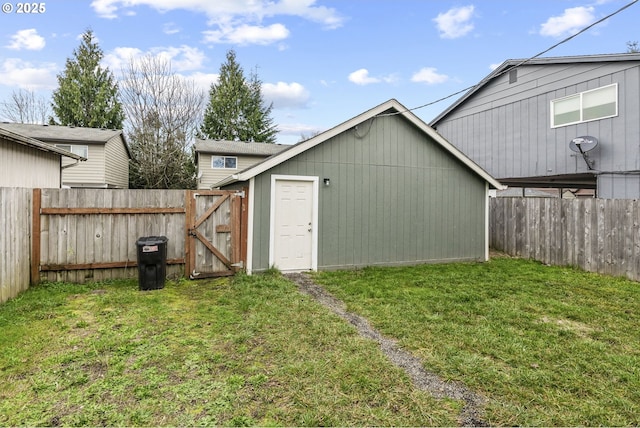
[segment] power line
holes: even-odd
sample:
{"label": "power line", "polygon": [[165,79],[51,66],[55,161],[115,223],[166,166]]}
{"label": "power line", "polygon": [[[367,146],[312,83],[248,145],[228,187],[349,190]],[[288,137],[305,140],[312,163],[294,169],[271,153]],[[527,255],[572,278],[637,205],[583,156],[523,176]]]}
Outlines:
{"label": "power line", "polygon": [[634,0],[620,8],[614,12],[604,17],[585,27],[576,33],[566,38],[535,55],[523,60],[512,67],[506,69],[501,72],[494,75],[489,75],[476,84],[465,88],[443,97],[422,105],[400,112],[378,115],[381,116],[391,116],[407,112],[416,110],[433,105],[450,98],[481,86],[490,81],[506,73],[519,67],[569,41],[581,34],[587,31],[593,27],[605,21],[623,11],[639,1],[640,0]]}

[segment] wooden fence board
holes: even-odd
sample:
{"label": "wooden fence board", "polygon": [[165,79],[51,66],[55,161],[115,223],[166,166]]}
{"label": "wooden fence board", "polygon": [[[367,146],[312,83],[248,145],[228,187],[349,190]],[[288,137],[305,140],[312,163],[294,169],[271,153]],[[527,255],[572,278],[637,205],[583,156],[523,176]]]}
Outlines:
{"label": "wooden fence board", "polygon": [[15,188],[0,188],[0,303],[16,296],[28,288],[31,274],[29,264],[31,248],[30,244],[31,210],[32,193],[31,189]]}
{"label": "wooden fence board", "polygon": [[[137,276],[137,239],[146,236],[167,236],[167,276],[182,276],[195,268],[195,252],[190,250],[187,217],[192,223],[195,210],[194,191],[184,190],[42,189],[18,189],[0,188],[0,303],[14,297],[33,283],[43,280],[51,281],[82,282],[116,278],[131,278]],[[217,211],[205,229],[216,249],[221,249],[222,262],[203,245],[199,248],[205,260],[229,272],[229,265],[246,260],[247,199],[234,197],[234,204]],[[225,191],[205,191],[207,195],[227,195]],[[231,228],[241,227],[232,234]]]}
{"label": "wooden fence board", "polygon": [[[568,201],[557,198],[494,198],[490,204],[490,244],[492,248],[503,251],[511,255],[535,259],[547,264],[576,266],[588,271],[623,276],[635,280],[640,280],[640,200],[577,199]],[[522,229],[527,231],[520,235]]]}
{"label": "wooden fence board", "polygon": [[[37,277],[52,281],[84,282],[88,280],[100,280],[136,276],[137,249],[136,242],[142,236],[165,236],[169,239],[167,259],[178,265],[184,262],[184,243],[185,223],[184,190],[114,190],[76,189],[44,189],[40,210],[41,242],[40,246],[42,270]],[[173,266],[167,270],[177,275],[181,266]]]}

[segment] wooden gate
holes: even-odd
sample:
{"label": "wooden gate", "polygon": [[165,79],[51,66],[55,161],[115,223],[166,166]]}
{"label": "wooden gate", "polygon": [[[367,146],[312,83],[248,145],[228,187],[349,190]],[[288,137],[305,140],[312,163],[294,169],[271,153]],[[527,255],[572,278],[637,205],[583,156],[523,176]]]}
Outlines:
{"label": "wooden gate", "polygon": [[198,190],[200,191],[189,191],[186,217],[187,221],[187,242],[185,242],[186,255],[185,260],[185,270],[191,279],[215,277],[232,275],[244,266],[247,242],[246,237],[247,211],[245,191]]}

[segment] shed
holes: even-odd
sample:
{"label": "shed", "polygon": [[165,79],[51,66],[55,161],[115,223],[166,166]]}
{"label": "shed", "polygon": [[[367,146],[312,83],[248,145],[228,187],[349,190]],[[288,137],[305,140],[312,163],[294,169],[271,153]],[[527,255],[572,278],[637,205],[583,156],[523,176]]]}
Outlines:
{"label": "shed", "polygon": [[488,198],[490,189],[501,189],[502,185],[396,100],[391,99],[333,128],[296,145],[218,183],[224,189],[248,188],[247,272],[262,271],[274,266],[283,271],[326,270],[375,265],[402,265],[454,261],[483,261],[488,259]]}
{"label": "shed", "polygon": [[86,159],[80,156],[31,138],[12,132],[0,126],[0,183],[0,187],[52,188],[60,188],[63,158],[70,162],[70,166]]}

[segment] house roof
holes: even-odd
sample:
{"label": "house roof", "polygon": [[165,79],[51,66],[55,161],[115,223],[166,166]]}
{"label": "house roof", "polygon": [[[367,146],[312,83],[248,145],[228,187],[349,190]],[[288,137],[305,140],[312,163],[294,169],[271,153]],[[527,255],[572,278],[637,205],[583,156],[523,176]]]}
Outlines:
{"label": "house roof", "polygon": [[70,144],[74,143],[97,144],[106,144],[112,137],[120,135],[129,156],[131,156],[129,148],[125,140],[124,135],[122,130],[115,130],[96,128],[77,127],[67,126],[34,124],[12,123],[0,123],[0,126],[15,133],[51,143],[65,143]]}
{"label": "house roof", "polygon": [[15,143],[23,145],[47,152],[54,153],[77,160],[86,161],[86,158],[45,143],[33,138],[18,134],[9,130],[4,127],[5,124],[0,124],[0,135],[3,139],[11,141]]}
{"label": "house roof", "polygon": [[288,145],[247,142],[223,140],[206,140],[196,140],[195,146],[196,152],[227,155],[269,156],[276,154],[284,150],[289,147]]}
{"label": "house roof", "polygon": [[222,186],[240,181],[246,181],[320,144],[379,115],[388,114],[394,114],[402,116],[418,128],[470,169],[490,184],[493,188],[500,189],[505,188],[499,182],[450,143],[395,99],[391,99],[339,125],[309,139],[292,146],[285,150],[268,158],[261,162],[236,174],[230,176],[215,185]]}
{"label": "house roof", "polygon": [[624,61],[640,61],[640,53],[621,53],[619,54],[583,55],[579,56],[547,57],[542,57],[530,59],[509,59],[504,62],[489,74],[430,122],[429,125],[433,127],[441,120],[490,82],[495,78],[501,76],[510,70],[521,66],[532,65],[572,64],[587,63],[617,62]]}

